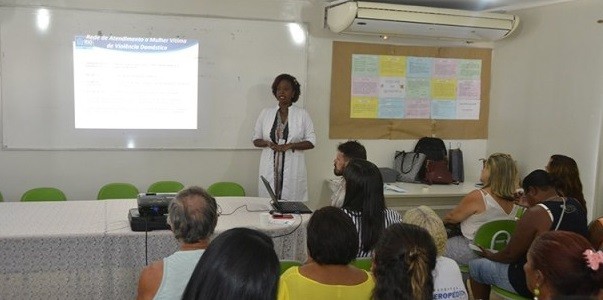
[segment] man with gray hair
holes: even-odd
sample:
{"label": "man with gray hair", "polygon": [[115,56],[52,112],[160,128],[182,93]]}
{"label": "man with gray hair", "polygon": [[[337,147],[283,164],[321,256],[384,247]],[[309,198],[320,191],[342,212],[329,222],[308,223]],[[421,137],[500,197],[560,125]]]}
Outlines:
{"label": "man with gray hair", "polygon": [[178,251],[160,261],[153,262],[142,270],[139,280],[137,299],[180,299],[194,269],[199,259],[209,243],[217,223],[218,216],[216,200],[202,188],[194,186],[181,190],[170,203],[168,209],[168,223],[180,246]]}

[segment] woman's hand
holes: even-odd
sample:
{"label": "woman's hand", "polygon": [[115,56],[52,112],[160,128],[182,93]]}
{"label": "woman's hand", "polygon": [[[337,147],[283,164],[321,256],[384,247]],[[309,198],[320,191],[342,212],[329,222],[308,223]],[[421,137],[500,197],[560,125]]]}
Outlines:
{"label": "woman's hand", "polygon": [[279,145],[275,144],[270,148],[277,152],[285,152],[293,148],[293,145],[291,144],[285,144]]}

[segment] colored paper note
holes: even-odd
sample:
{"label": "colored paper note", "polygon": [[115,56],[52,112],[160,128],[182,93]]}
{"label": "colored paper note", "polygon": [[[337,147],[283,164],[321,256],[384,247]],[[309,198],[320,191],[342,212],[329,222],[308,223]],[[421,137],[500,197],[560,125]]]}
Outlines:
{"label": "colored paper note", "polygon": [[385,98],[383,99],[379,99],[379,109],[378,118],[385,119],[400,119],[404,118],[405,113],[404,112],[405,100],[398,98]]}
{"label": "colored paper note", "polygon": [[401,98],[405,97],[406,81],[404,77],[381,77],[379,85],[379,98]]}
{"label": "colored paper note", "polygon": [[457,99],[480,100],[481,92],[481,80],[459,80],[458,82],[457,95]]}
{"label": "colored paper note", "polygon": [[456,119],[456,101],[445,101],[433,100],[431,104],[431,119]]}
{"label": "colored paper note", "polygon": [[406,56],[393,56],[383,55],[379,56],[380,66],[380,70],[379,75],[385,77],[402,77],[406,76]]}
{"label": "colored paper note", "polygon": [[457,119],[474,120],[478,120],[479,118],[481,101],[471,100],[457,100]]}
{"label": "colored paper note", "polygon": [[431,114],[430,112],[431,108],[431,100],[405,100],[405,118],[410,119],[426,119],[430,118]]}
{"label": "colored paper note", "polygon": [[457,77],[465,79],[478,79],[481,77],[481,73],[482,61],[480,60],[475,60],[463,59],[458,61],[458,72]]}
{"label": "colored paper note", "polygon": [[379,102],[378,98],[374,97],[352,97],[350,110],[350,118],[377,118],[378,114],[377,113]]}
{"label": "colored paper note", "polygon": [[407,57],[407,77],[412,77],[431,78],[433,69],[433,58],[423,57]]}
{"label": "colored paper note", "polygon": [[443,99],[452,100],[456,99],[457,91],[457,81],[454,79],[433,79],[431,82],[431,93],[432,99],[436,99],[441,100]]}
{"label": "colored paper note", "polygon": [[406,93],[406,97],[409,99],[431,99],[431,80],[427,78],[407,78]]}
{"label": "colored paper note", "polygon": [[434,58],[434,66],[433,77],[442,78],[449,78],[457,76],[457,59],[438,58]]}
{"label": "colored paper note", "polygon": [[352,77],[352,96],[370,96],[375,97],[379,95],[379,77]]}
{"label": "colored paper note", "polygon": [[375,76],[373,77],[379,76],[379,57],[376,55],[363,55],[354,54],[352,57],[352,76]]}

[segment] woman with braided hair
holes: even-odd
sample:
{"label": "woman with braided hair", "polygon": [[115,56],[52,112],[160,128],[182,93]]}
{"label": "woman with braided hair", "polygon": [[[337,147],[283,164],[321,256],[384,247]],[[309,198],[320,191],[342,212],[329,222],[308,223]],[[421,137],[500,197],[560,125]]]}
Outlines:
{"label": "woman with braided hair", "polygon": [[437,250],[431,235],[424,229],[415,225],[402,223],[398,223],[390,226],[385,230],[375,248],[372,271],[377,282],[373,294],[374,300],[392,299],[432,300],[433,296],[433,289],[434,283],[432,273],[436,264]]}

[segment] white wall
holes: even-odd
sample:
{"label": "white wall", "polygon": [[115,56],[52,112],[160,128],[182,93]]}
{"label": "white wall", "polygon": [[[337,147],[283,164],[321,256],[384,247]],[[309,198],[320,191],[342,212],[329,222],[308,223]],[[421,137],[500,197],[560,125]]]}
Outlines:
{"label": "white wall", "polygon": [[[597,171],[601,134],[601,117],[603,105],[603,24],[597,24],[597,20],[602,18],[603,0],[581,0],[515,12],[522,21],[520,30],[511,38],[496,43],[493,57],[488,152],[497,151],[512,153],[519,163],[523,176],[536,168],[544,168],[551,154],[564,154],[574,158],[578,164],[589,210],[592,215],[596,183],[600,176]],[[599,216],[603,211],[598,211]]]}
{"label": "white wall", "polygon": [[[0,189],[6,201],[17,201],[26,189],[41,186],[55,186],[64,190],[70,199],[95,199],[99,187],[108,182],[123,181],[131,182],[144,191],[153,181],[165,179],[179,180],[188,185],[194,184],[206,186],[216,181],[226,180],[239,182],[244,186],[249,195],[257,195],[257,173],[260,151],[251,150],[139,151],[135,150],[111,151],[32,151],[2,150],[0,154]],[[307,152],[310,206],[317,207],[328,203],[329,193],[324,183],[326,179],[332,177],[333,160],[336,147],[343,140],[330,140],[328,136],[329,119],[332,43],[333,39],[362,42],[381,42],[375,37],[348,37],[334,35],[322,27],[324,1],[280,0],[195,0],[175,1],[153,0],[123,1],[113,0],[81,1],[47,0],[43,1],[20,1],[19,5],[32,4],[42,4],[59,7],[182,14],[196,14],[205,16],[290,21],[302,21],[308,24],[310,34],[309,43],[308,76],[305,98],[306,107],[313,119],[317,132],[318,139],[316,148]],[[415,140],[362,140],[368,151],[368,158],[380,166],[391,166],[395,150],[412,150]],[[466,181],[473,182],[477,180],[481,165],[477,160],[486,155],[486,140],[461,140],[465,157]],[[389,39],[388,43],[434,46],[464,46],[460,43],[445,43],[437,41],[403,40]],[[0,4],[13,5],[14,1],[0,0]],[[266,99],[266,105],[272,105],[272,99]]]}

